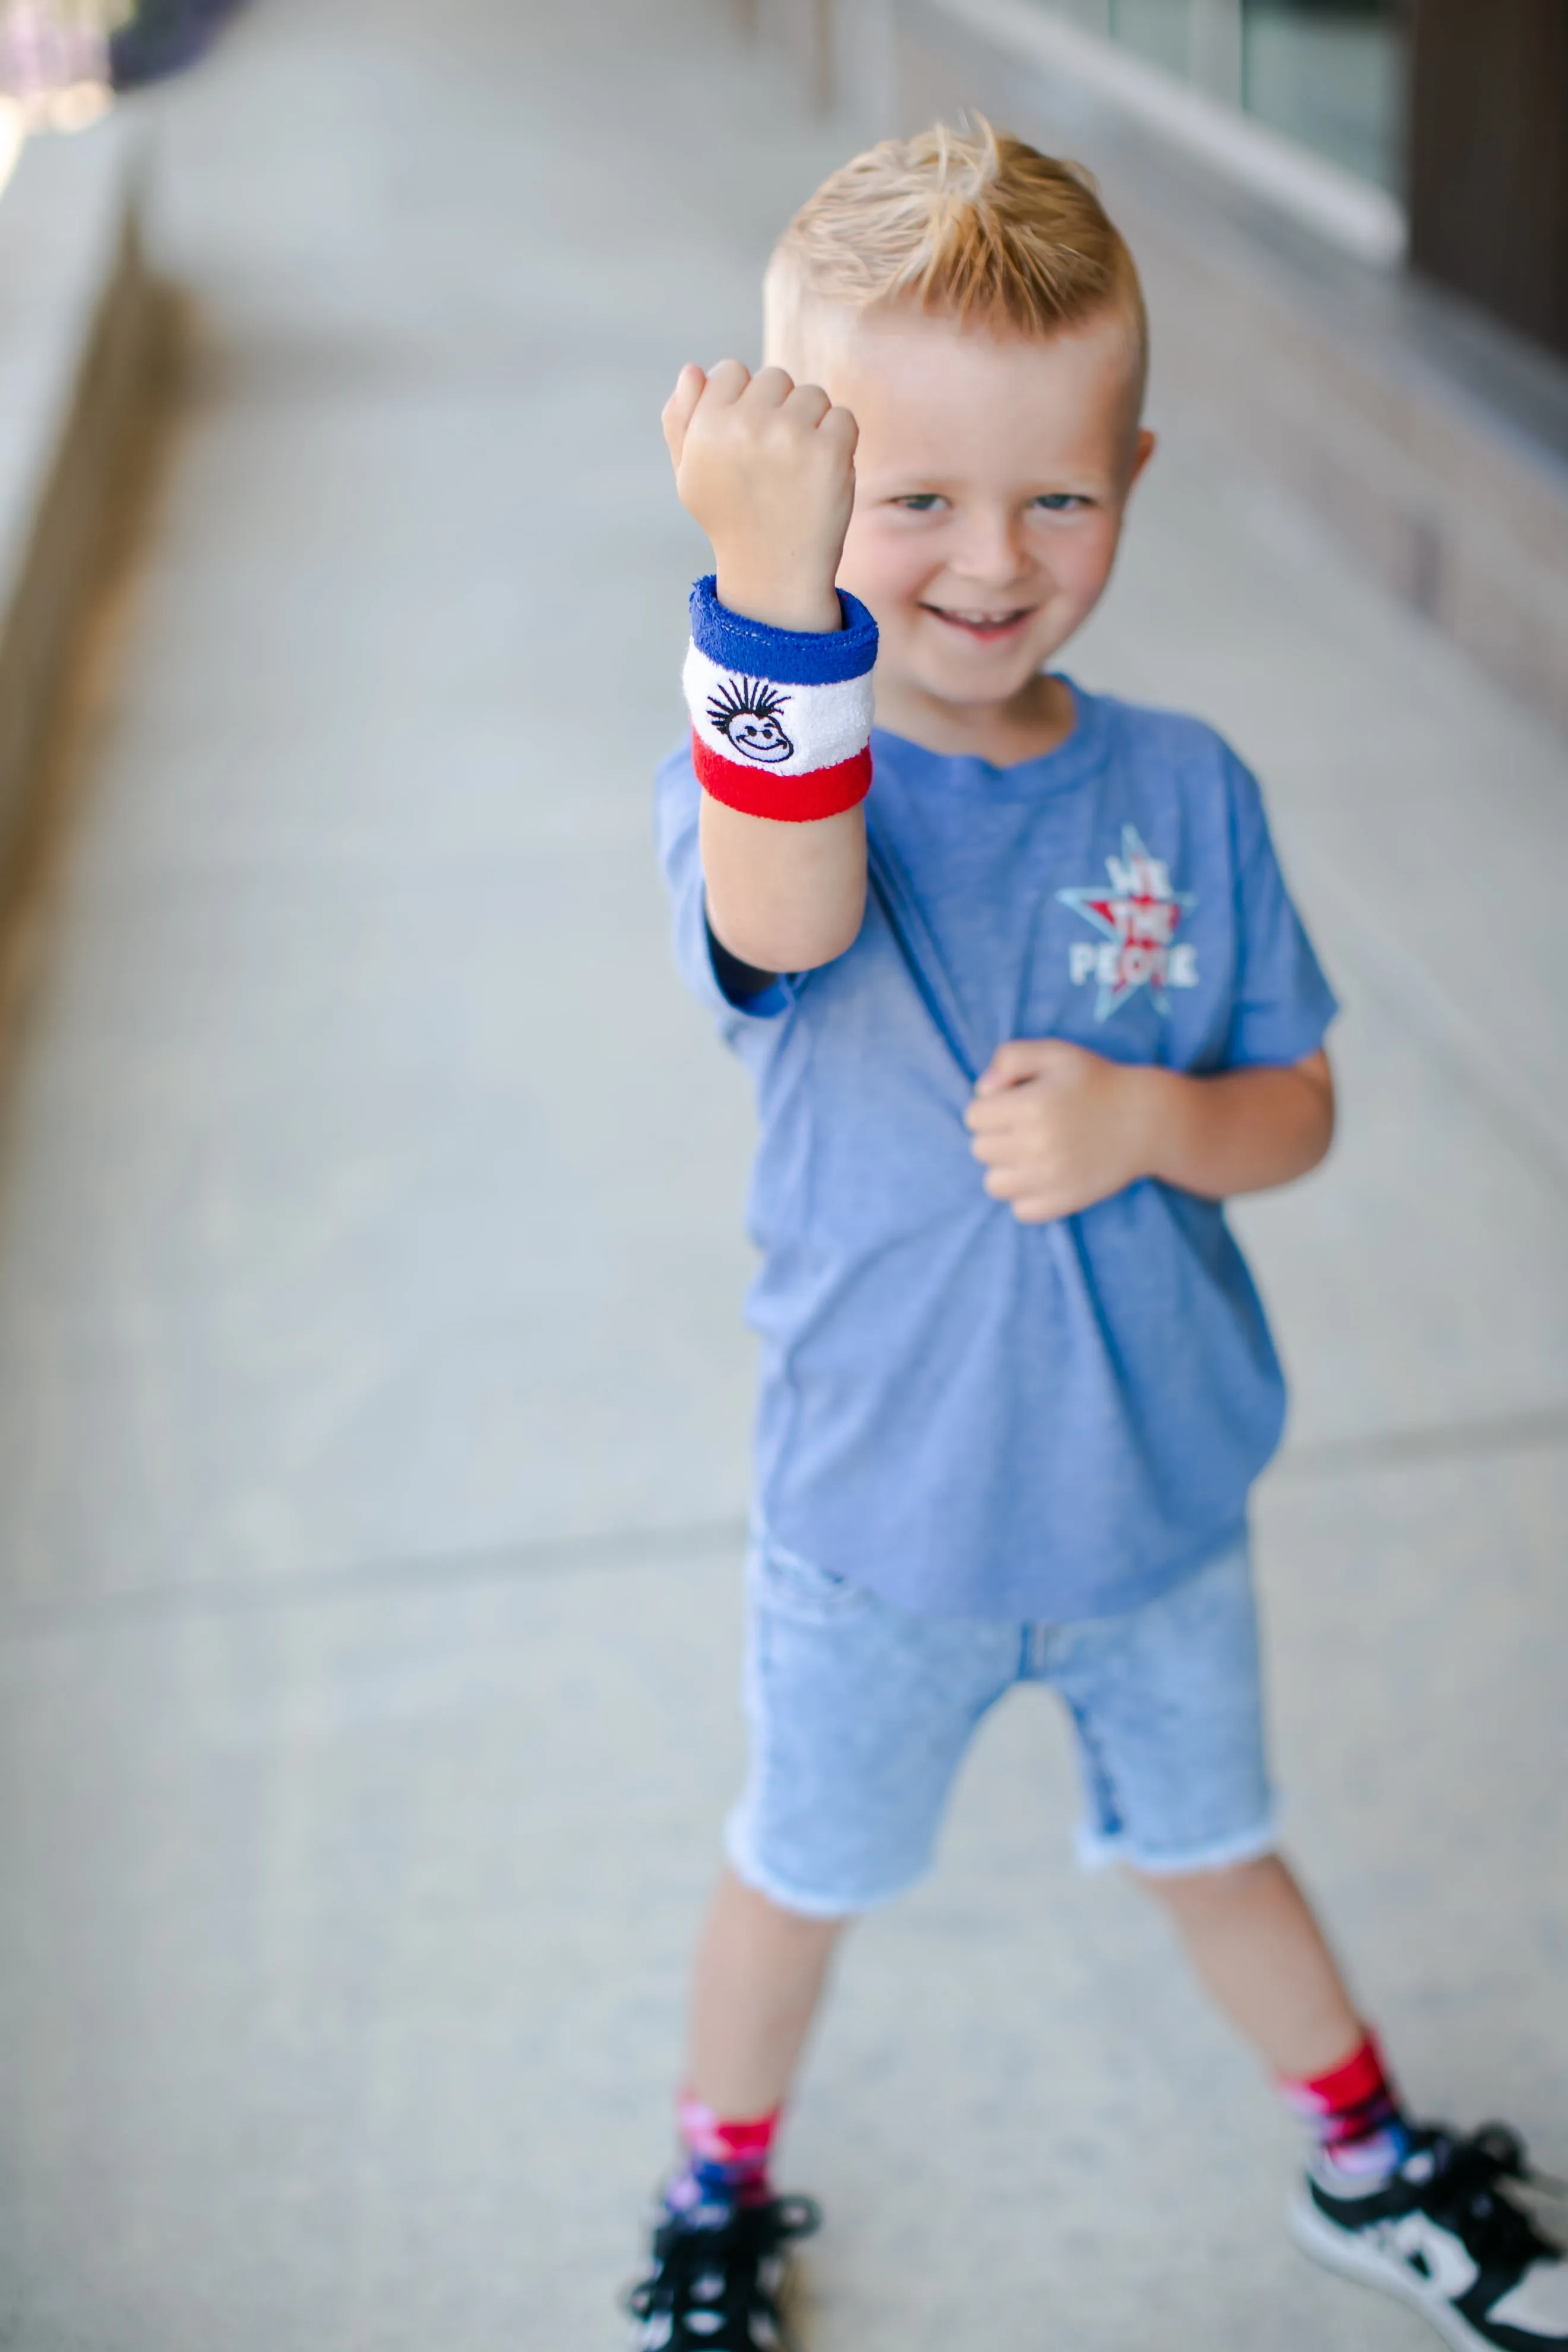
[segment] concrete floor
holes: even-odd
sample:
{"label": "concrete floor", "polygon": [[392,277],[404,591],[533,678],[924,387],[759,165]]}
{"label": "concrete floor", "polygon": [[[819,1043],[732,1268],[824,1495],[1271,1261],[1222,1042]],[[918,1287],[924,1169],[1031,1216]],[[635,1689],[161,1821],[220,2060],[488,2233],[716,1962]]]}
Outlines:
{"label": "concrete floor", "polygon": [[[196,302],[196,362],[0,1140],[0,2341],[16,2352],[578,2352],[619,2340],[611,2305],[665,2141],[686,1955],[741,1752],[734,1685],[750,1357],[738,1320],[747,1101],[672,974],[648,844],[647,774],[677,728],[683,588],[700,553],[668,490],[656,412],[679,360],[752,345],[755,277],[771,229],[846,145],[736,42],[720,1],[265,0],[196,77],[160,96],[159,253]],[[1500,2109],[1568,2167],[1564,1510],[1568,1483],[1560,877],[1568,869],[1568,755],[1352,578],[1174,419],[1081,673],[1212,714],[1264,768],[1300,891],[1343,992],[1343,1145],[1319,1178],[1243,1215],[1296,1377],[1294,1436],[1258,1507],[1281,1755],[1295,1839],[1419,2102],[1469,2120]],[[1302,2264],[1279,2228],[1292,2135],[1129,1891],[1074,1874],[1066,1743],[1047,1708],[1019,1700],[990,1729],[962,1787],[938,1882],[854,1939],[789,2141],[784,2171],[830,2209],[807,2278],[811,2351],[1415,2352],[1418,2324]]]}

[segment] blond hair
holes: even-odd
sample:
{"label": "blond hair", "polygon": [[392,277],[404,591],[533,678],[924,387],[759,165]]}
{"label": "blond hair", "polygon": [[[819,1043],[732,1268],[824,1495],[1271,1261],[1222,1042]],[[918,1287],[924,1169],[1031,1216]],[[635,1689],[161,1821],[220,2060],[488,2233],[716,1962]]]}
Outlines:
{"label": "blond hair", "polygon": [[1110,311],[1128,327],[1139,409],[1147,373],[1148,329],[1142,289],[1131,252],[1100,205],[1092,177],[1079,164],[1049,157],[976,115],[971,128],[936,125],[909,139],[883,141],[836,171],[796,214],[776,247],[763,282],[767,357],[795,363],[816,325],[905,305],[996,330],[1041,340]]}

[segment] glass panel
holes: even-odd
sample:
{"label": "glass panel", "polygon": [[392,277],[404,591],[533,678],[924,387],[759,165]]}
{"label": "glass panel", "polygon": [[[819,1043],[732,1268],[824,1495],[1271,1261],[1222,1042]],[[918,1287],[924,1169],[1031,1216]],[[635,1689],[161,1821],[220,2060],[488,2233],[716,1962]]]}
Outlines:
{"label": "glass panel", "polygon": [[1238,100],[1258,119],[1373,182],[1398,191],[1403,182],[1406,59],[1404,0],[1045,0],[1054,12],[1110,36],[1128,49],[1234,105]]}
{"label": "glass panel", "polygon": [[1111,0],[1111,31],[1117,39],[1155,63],[1184,77],[1190,69],[1192,0]]}
{"label": "glass panel", "polygon": [[1244,0],[1244,92],[1248,111],[1365,178],[1396,189],[1403,178],[1404,47],[1397,0]]}
{"label": "glass panel", "polygon": [[1240,0],[1193,0],[1190,70],[1193,79],[1209,94],[1234,106],[1240,103],[1242,86],[1242,13]]}

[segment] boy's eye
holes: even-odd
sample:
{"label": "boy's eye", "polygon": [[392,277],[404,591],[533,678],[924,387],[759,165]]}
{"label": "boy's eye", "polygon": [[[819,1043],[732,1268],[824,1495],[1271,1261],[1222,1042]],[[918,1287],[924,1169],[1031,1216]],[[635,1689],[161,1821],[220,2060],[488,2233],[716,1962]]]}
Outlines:
{"label": "boy's eye", "polygon": [[891,502],[908,511],[921,513],[931,511],[944,502],[939,493],[920,493],[901,496]]}
{"label": "boy's eye", "polygon": [[1066,493],[1041,494],[1033,503],[1037,507],[1052,512],[1068,511],[1088,505],[1089,501],[1080,494]]}

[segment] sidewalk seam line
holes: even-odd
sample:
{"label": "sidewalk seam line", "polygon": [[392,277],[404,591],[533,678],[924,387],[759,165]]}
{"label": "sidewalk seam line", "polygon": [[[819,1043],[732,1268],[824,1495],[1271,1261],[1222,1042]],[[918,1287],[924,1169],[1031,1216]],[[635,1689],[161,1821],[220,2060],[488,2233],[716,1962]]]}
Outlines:
{"label": "sidewalk seam line", "polygon": [[[283,1607],[512,1583],[590,1568],[636,1569],[730,1550],[742,1553],[748,1538],[745,1517],[734,1516],[665,1528],[630,1528],[532,1539],[480,1550],[290,1572],[237,1584],[172,1583],[0,1609],[0,1645],[57,1632],[88,1632],[198,1616],[244,1615]],[[1310,1442],[1284,1451],[1264,1475],[1270,1485],[1302,1485],[1344,1475],[1568,1445],[1567,1405],[1498,1417]]]}
{"label": "sidewalk seam line", "polygon": [[679,1526],[625,1529],[540,1538],[466,1552],[361,1563],[334,1569],[299,1570],[233,1583],[173,1582],[0,1609],[0,1644],[58,1632],[98,1631],[196,1616],[241,1615],[299,1605],[515,1582],[591,1568],[643,1568],[733,1549],[740,1555],[747,1540],[747,1521],[738,1515]]}

